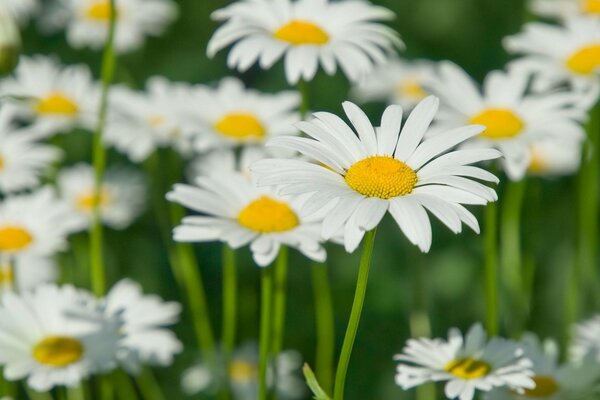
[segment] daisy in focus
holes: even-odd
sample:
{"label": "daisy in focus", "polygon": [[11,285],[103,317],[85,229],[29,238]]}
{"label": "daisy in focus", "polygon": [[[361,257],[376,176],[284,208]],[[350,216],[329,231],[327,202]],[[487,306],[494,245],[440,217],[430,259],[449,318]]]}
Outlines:
{"label": "daisy in focus", "polygon": [[120,322],[115,319],[106,319],[91,294],[68,285],[60,287],[51,284],[41,286],[33,291],[21,294],[5,293],[0,304],[0,319],[3,325],[3,333],[0,337],[0,363],[3,367],[4,377],[10,381],[26,379],[28,386],[37,391],[47,391],[56,386],[77,386],[88,376],[95,373],[107,371],[114,368],[119,326]]}
{"label": "daisy in focus", "polygon": [[493,71],[486,76],[481,92],[476,83],[459,67],[451,63],[442,63],[439,69],[439,79],[430,84],[431,90],[441,98],[444,107],[436,119],[436,131],[441,131],[468,124],[477,124],[485,126],[485,130],[468,142],[466,146],[476,148],[484,148],[495,147],[503,153],[502,165],[510,180],[519,180],[523,178],[531,161],[530,145],[545,138],[571,140],[582,143],[585,138],[585,132],[581,122],[586,118],[586,110],[578,105],[579,97],[577,93],[563,91],[543,94],[528,94],[530,75],[519,70],[501,71]]}
{"label": "daisy in focus", "polygon": [[499,338],[493,338],[488,341],[486,333],[480,324],[475,324],[464,337],[456,328],[450,329],[447,340],[426,338],[410,339],[400,355],[393,357],[401,363],[397,366],[396,383],[405,390],[430,382],[446,382],[444,392],[447,399],[473,400],[476,391],[487,392],[496,387],[505,387],[518,393],[525,393],[525,390],[535,388],[531,361],[523,356],[523,351],[513,342]]}
{"label": "daisy in focus", "polygon": [[284,58],[285,73],[289,83],[294,84],[301,80],[312,81],[320,64],[327,74],[333,75],[339,66],[351,81],[355,81],[370,72],[375,65],[384,63],[390,55],[395,53],[394,47],[404,46],[395,32],[378,21],[393,19],[393,13],[387,9],[362,1],[353,0],[341,2],[326,0],[284,0],[276,2],[265,0],[241,0],[211,14],[216,21],[225,21],[208,43],[208,54],[211,58],[221,49],[233,45],[228,57],[228,67],[244,72],[257,62],[262,69],[270,69],[279,58]]}
{"label": "daisy in focus", "polygon": [[438,109],[438,99],[430,96],[417,105],[402,128],[402,107],[389,105],[382,116],[380,128],[375,128],[361,109],[348,101],[342,105],[355,131],[336,115],[324,112],[314,113],[315,120],[297,123],[296,127],[306,133],[310,138],[284,137],[272,139],[269,145],[298,151],[318,163],[291,159],[268,159],[254,163],[251,168],[259,185],[279,185],[280,193],[286,195],[310,194],[303,211],[309,214],[336,202],[323,221],[322,237],[328,239],[342,231],[346,250],[350,253],[357,248],[365,233],[375,228],[388,211],[409,240],[425,253],[430,249],[432,238],[431,224],[426,210],[431,212],[455,233],[461,232],[463,222],[478,233],[478,221],[462,204],[484,205],[497,199],[495,191],[474,179],[497,183],[498,179],[488,172],[471,164],[500,157],[500,153],[493,149],[460,150],[447,152],[457,145],[484,131],[484,126],[464,126],[427,140],[423,139]]}
{"label": "daisy in focus", "polygon": [[38,12],[40,8],[40,4],[39,0],[0,0],[0,7],[4,7],[11,13],[18,23],[19,25],[23,26]]}
{"label": "daisy in focus", "polygon": [[144,209],[146,196],[146,189],[143,176],[139,172],[127,168],[111,167],[105,175],[98,200],[95,194],[95,179],[93,166],[85,164],[79,164],[72,167],[61,170],[57,178],[58,189],[62,199],[69,207],[72,214],[72,229],[76,231],[86,230],[90,227],[93,216],[93,209],[95,201],[99,202],[101,219],[104,224],[114,229],[124,229],[131,225]]}
{"label": "daisy in focus", "polygon": [[554,18],[562,20],[566,20],[573,17],[582,16],[589,16],[600,17],[600,0],[530,0],[530,9],[536,14],[545,17]]}
{"label": "daisy in focus", "polygon": [[37,134],[45,137],[60,133],[66,133],[75,128],[92,129],[96,120],[97,106],[99,98],[99,91],[87,66],[80,65],[63,67],[54,59],[41,56],[22,57],[13,77],[5,80],[0,84],[0,95],[16,98],[14,103],[17,108],[19,116],[31,122],[30,129]]}
{"label": "daisy in focus", "polygon": [[535,142],[530,145],[530,163],[528,169],[528,175],[550,177],[567,176],[576,174],[579,170],[581,164],[582,154],[582,143],[578,140],[558,139],[551,138]]}

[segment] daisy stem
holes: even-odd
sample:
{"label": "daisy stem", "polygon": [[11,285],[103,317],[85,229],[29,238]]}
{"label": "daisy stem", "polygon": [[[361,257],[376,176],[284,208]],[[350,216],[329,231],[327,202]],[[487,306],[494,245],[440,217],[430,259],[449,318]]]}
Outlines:
{"label": "daisy stem", "polygon": [[347,371],[362,312],[367,286],[376,233],[376,229],[366,233],[364,240],[357,281],[354,299],[350,316],[344,339],[340,356],[338,363],[334,389],[334,400],[343,400],[345,383]]}
{"label": "daisy stem", "polygon": [[81,383],[79,386],[73,387],[69,387],[65,388],[66,392],[66,398],[69,400],[85,400],[85,392],[83,387]]}
{"label": "daisy stem", "polygon": [[25,390],[27,394],[27,397],[31,400],[52,400],[53,396],[48,392],[37,392],[33,390],[25,385]]}
{"label": "daisy stem", "polygon": [[335,340],[335,320],[332,296],[327,266],[325,263],[314,263],[311,268],[314,296],[317,339],[316,362],[315,364],[317,379],[322,389],[327,393],[331,393],[333,388]]}
{"label": "daisy stem", "polygon": [[138,395],[130,377],[122,370],[117,370],[112,373],[112,378],[115,385],[118,388],[117,393],[117,397],[121,400],[134,400],[138,399]]}
{"label": "daisy stem", "polygon": [[108,107],[108,95],[114,72],[116,60],[114,52],[114,40],[116,11],[115,0],[110,0],[109,28],[107,41],[104,50],[102,61],[102,87],[98,117],[98,121],[96,130],[93,136],[93,162],[95,174],[95,194],[93,203],[92,218],[92,223],[90,231],[90,244],[91,278],[92,290],[98,296],[104,295],[106,288],[106,275],[102,251],[103,249],[103,230],[100,213],[100,200],[104,173],[106,166],[106,150],[104,146],[102,137],[106,123]]}
{"label": "daisy stem", "polygon": [[136,377],[136,382],[144,400],[165,400],[165,397],[159,384],[154,374],[148,367],[144,367],[140,373]]}
{"label": "daisy stem", "polygon": [[498,253],[497,248],[498,234],[497,230],[498,226],[498,212],[496,203],[490,203],[485,207],[484,246],[485,253],[484,260],[484,274],[486,302],[486,328],[490,337],[498,335],[499,320],[498,311]]}
{"label": "daisy stem", "polygon": [[301,101],[299,110],[301,119],[304,119],[309,110],[309,95],[308,86],[307,82],[301,79],[298,83],[298,90],[300,93],[301,97]]}
{"label": "daisy stem", "polygon": [[282,351],[284,339],[285,327],[287,278],[288,272],[288,248],[285,246],[281,246],[274,268],[273,276],[274,280],[273,287],[274,291],[273,298],[273,324],[272,351],[273,357],[276,357]]}
{"label": "daisy stem", "polygon": [[226,244],[223,244],[223,251],[222,255],[223,261],[223,300],[222,341],[226,365],[229,365],[235,345],[237,316],[237,276],[235,250],[230,247]]}
{"label": "daisy stem", "polygon": [[267,378],[270,351],[271,347],[271,340],[272,318],[271,313],[272,309],[273,275],[272,266],[262,268],[261,287],[261,308],[260,331],[259,369],[259,378],[258,382],[259,388],[259,393],[258,400],[267,400],[268,395]]}

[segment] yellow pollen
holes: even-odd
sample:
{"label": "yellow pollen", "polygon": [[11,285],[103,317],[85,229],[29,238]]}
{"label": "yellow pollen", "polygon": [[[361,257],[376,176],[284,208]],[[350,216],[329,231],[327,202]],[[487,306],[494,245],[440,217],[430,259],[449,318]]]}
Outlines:
{"label": "yellow pollen", "polygon": [[321,28],[317,25],[311,22],[299,20],[293,20],[281,27],[272,35],[277,39],[296,45],[321,45],[326,44],[329,40],[329,35]]}
{"label": "yellow pollen", "polygon": [[468,358],[454,360],[448,363],[444,369],[448,372],[459,378],[467,380],[476,379],[487,375],[491,370],[491,366],[484,362],[479,360]]}
{"label": "yellow pollen", "polygon": [[164,124],[166,121],[166,120],[163,116],[157,115],[156,115],[148,118],[147,121],[148,125],[153,128],[157,128]]}
{"label": "yellow pollen", "polygon": [[600,14],[600,0],[583,0],[582,5],[583,11],[588,14]]}
{"label": "yellow pollen", "polygon": [[526,389],[524,393],[525,397],[539,398],[543,398],[551,396],[559,390],[559,387],[555,379],[549,376],[537,375],[532,378],[537,386],[533,389]]}
{"label": "yellow pollen", "polygon": [[593,75],[600,67],[600,43],[587,46],[580,49],[574,53],[567,59],[566,64],[569,69],[577,74],[586,75]]}
{"label": "yellow pollen", "polygon": [[473,117],[470,121],[471,124],[484,125],[487,129],[480,134],[483,137],[494,140],[511,138],[520,134],[524,127],[523,121],[514,113],[508,109],[496,108],[490,108]]}
{"label": "yellow pollen", "polygon": [[251,138],[260,138],[265,136],[266,132],[264,127],[260,121],[253,115],[248,113],[231,113],[220,119],[214,126],[217,131],[223,135],[234,139],[243,140]]}
{"label": "yellow pollen", "polygon": [[83,346],[77,339],[64,336],[50,336],[45,338],[35,345],[33,352],[33,356],[39,363],[55,367],[63,367],[74,363],[81,359],[84,352]]}
{"label": "yellow pollen", "polygon": [[395,197],[403,196],[411,193],[417,182],[417,173],[403,162],[389,156],[372,156],[359,161],[352,165],[348,170],[345,176],[345,181],[352,189],[365,196],[370,197],[378,197],[384,199],[389,199]]}
{"label": "yellow pollen", "polygon": [[110,196],[109,192],[105,189],[103,189],[98,196],[91,191],[83,193],[76,200],[76,205],[79,210],[84,211],[91,211],[97,201],[100,206],[106,206],[110,201]]}
{"label": "yellow pollen", "polygon": [[33,239],[30,233],[26,230],[20,227],[14,226],[5,226],[0,228],[0,252],[20,251],[28,247],[32,243]]}
{"label": "yellow pollen", "polygon": [[257,365],[249,362],[243,361],[234,361],[230,364],[229,371],[229,375],[232,382],[239,383],[247,383],[256,380],[258,374],[258,370]]}
{"label": "yellow pollen", "polygon": [[418,81],[414,80],[408,80],[403,82],[399,85],[398,90],[399,95],[413,99],[419,100],[425,98],[428,94],[425,90],[419,83]]}
{"label": "yellow pollen", "polygon": [[238,215],[238,222],[243,226],[251,230],[262,233],[272,233],[289,231],[299,225],[299,220],[295,212],[285,203],[271,198],[267,196],[262,196],[257,199],[249,203]]}
{"label": "yellow pollen", "polygon": [[9,268],[0,268],[0,287],[5,286],[9,286],[10,288],[14,282],[14,274],[12,268],[8,267]]}
{"label": "yellow pollen", "polygon": [[109,21],[112,9],[110,1],[106,0],[100,0],[93,3],[87,8],[86,12],[87,18],[98,21]]}
{"label": "yellow pollen", "polygon": [[55,92],[42,99],[40,99],[36,106],[36,110],[38,114],[61,114],[67,116],[73,116],[78,113],[79,110],[77,105],[70,99],[62,93]]}

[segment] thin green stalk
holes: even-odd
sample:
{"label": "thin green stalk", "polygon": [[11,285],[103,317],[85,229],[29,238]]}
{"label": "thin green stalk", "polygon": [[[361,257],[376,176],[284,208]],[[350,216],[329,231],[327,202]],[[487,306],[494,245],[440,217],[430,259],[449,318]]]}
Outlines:
{"label": "thin green stalk", "polygon": [[99,398],[102,400],[114,400],[114,386],[110,375],[104,375],[98,377],[99,391]]}
{"label": "thin green stalk", "polygon": [[260,328],[259,371],[259,393],[258,400],[267,400],[269,391],[268,388],[267,376],[270,357],[271,341],[272,319],[273,275],[272,266],[262,268],[261,287],[261,305]]}
{"label": "thin green stalk", "polygon": [[285,246],[281,246],[274,268],[274,283],[273,306],[273,327],[272,346],[271,350],[274,357],[276,357],[282,351],[284,339],[285,326],[287,281],[288,267],[288,248]]}
{"label": "thin green stalk", "polygon": [[[226,244],[223,244],[223,309],[222,332],[222,343],[225,361],[225,365],[229,366],[234,349],[236,340],[237,318],[237,275],[235,250],[231,248]],[[224,396],[229,398],[228,393]]]}
{"label": "thin green stalk", "polygon": [[50,392],[38,392],[33,390],[26,386],[25,385],[25,390],[27,394],[27,397],[31,400],[51,400],[54,398],[53,397]]}
{"label": "thin green stalk", "polygon": [[114,53],[114,42],[116,11],[115,0],[110,0],[109,30],[102,61],[102,87],[98,117],[98,121],[96,130],[93,136],[93,162],[95,174],[95,193],[93,205],[93,213],[92,224],[90,230],[90,251],[91,273],[92,290],[98,296],[104,295],[106,288],[106,274],[102,251],[103,249],[103,230],[100,213],[100,202],[103,178],[106,166],[106,150],[104,146],[102,138],[106,123],[108,107],[108,94],[113,77],[116,59]]}
{"label": "thin green stalk", "polygon": [[366,233],[364,239],[362,254],[360,262],[356,288],[353,304],[340,356],[338,363],[334,389],[334,400],[343,400],[346,376],[349,363],[360,320],[366,292],[370,267],[373,251],[376,233],[376,229]]}
{"label": "thin green stalk", "polygon": [[309,93],[307,81],[301,80],[298,83],[298,91],[300,92],[301,98],[301,102],[299,110],[301,119],[304,119],[309,109]]}
{"label": "thin green stalk", "polygon": [[135,388],[129,375],[128,375],[122,370],[115,370],[112,375],[112,380],[117,388],[116,395],[119,400],[138,400],[138,394]]}
{"label": "thin green stalk", "polygon": [[315,314],[317,337],[315,366],[317,379],[322,389],[327,393],[332,393],[333,385],[335,348],[335,320],[332,296],[327,267],[326,263],[314,263],[311,268],[314,297]]}
{"label": "thin green stalk", "polygon": [[66,398],[69,400],[84,400],[86,399],[85,392],[83,386],[84,385],[80,385],[76,387],[69,387],[65,389],[66,391]]}
{"label": "thin green stalk", "polygon": [[166,398],[155,376],[151,370],[146,367],[135,377],[136,382],[144,400],[165,400]]}
{"label": "thin green stalk", "polygon": [[489,335],[494,336],[498,335],[499,329],[498,300],[498,267],[497,240],[498,242],[497,224],[498,212],[496,203],[491,203],[486,206],[485,211],[484,242],[484,249],[485,253],[484,260],[484,274],[486,302],[486,327]]}

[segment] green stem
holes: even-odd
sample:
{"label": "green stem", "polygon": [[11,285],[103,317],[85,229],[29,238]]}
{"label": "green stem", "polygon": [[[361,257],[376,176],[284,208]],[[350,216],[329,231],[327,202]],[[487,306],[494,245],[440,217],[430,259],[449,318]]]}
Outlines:
{"label": "green stem", "polygon": [[343,400],[346,376],[349,363],[360,320],[366,292],[370,267],[373,251],[376,233],[376,229],[366,233],[360,262],[356,288],[353,304],[337,368],[334,391],[334,400]]}
{"label": "green stem", "polygon": [[301,98],[301,102],[299,110],[301,119],[304,119],[309,110],[309,93],[307,81],[301,80],[298,83],[298,91],[300,92]]}
{"label": "green stem", "polygon": [[315,312],[317,338],[316,361],[315,365],[317,379],[322,389],[327,393],[332,393],[333,385],[335,346],[335,320],[332,295],[329,279],[327,265],[323,263],[314,263],[311,267]]}
{"label": "green stem", "polygon": [[144,400],[165,400],[166,398],[156,378],[150,369],[146,367],[135,377],[137,385],[141,393]]}
{"label": "green stem", "polygon": [[498,335],[499,320],[498,311],[498,270],[497,239],[498,241],[497,224],[498,212],[496,203],[489,203],[485,209],[484,244],[485,255],[484,262],[485,289],[486,299],[486,328],[490,337]]}
{"label": "green stem", "polygon": [[122,370],[117,370],[113,372],[112,377],[116,387],[117,387],[117,397],[121,400],[138,400],[138,395],[130,377]]}
{"label": "green stem", "polygon": [[100,201],[103,179],[106,166],[106,150],[104,146],[102,137],[106,123],[108,107],[108,94],[113,77],[116,59],[114,53],[114,42],[116,11],[115,0],[110,0],[109,30],[102,61],[102,87],[98,117],[98,121],[96,130],[93,136],[93,160],[95,175],[95,194],[94,199],[92,224],[90,230],[90,251],[91,273],[92,290],[98,296],[104,295],[106,288],[106,274],[102,251],[103,249],[103,230],[100,212]]}
{"label": "green stem", "polygon": [[83,384],[78,385],[80,386],[66,388],[66,398],[69,400],[85,400],[86,396],[85,397],[85,392],[83,386]]}
{"label": "green stem", "polygon": [[273,279],[273,275],[272,266],[262,268],[261,287],[261,305],[260,328],[259,370],[259,393],[258,400],[267,400],[268,394],[268,386],[267,377],[271,344],[272,315]]}
{"label": "green stem", "polygon": [[[235,347],[237,323],[237,276],[235,250],[231,248],[226,244],[223,244],[223,304],[222,337],[222,342],[224,354],[225,364],[228,368]],[[224,397],[229,398],[228,393]]]}
{"label": "green stem", "polygon": [[99,398],[102,400],[114,400],[114,386],[110,375],[103,375],[99,377],[98,381],[99,385]]}
{"label": "green stem", "polygon": [[25,390],[27,394],[27,397],[31,400],[51,400],[54,398],[53,397],[50,392],[38,392],[33,390],[26,386],[25,385]]}
{"label": "green stem", "polygon": [[286,296],[288,265],[288,248],[285,246],[281,246],[275,265],[274,270],[273,319],[272,354],[276,358],[283,348],[285,325]]}

